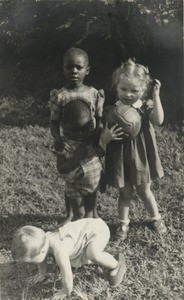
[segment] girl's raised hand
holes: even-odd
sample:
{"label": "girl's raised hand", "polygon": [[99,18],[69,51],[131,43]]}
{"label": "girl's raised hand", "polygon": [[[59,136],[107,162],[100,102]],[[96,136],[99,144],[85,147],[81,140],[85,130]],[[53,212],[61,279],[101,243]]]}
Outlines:
{"label": "girl's raised hand", "polygon": [[159,96],[160,92],[161,82],[157,79],[155,79],[155,83],[153,89],[153,93],[152,98],[153,96],[153,100],[157,97]]}
{"label": "girl's raised hand", "polygon": [[108,144],[110,141],[115,140],[117,141],[122,140],[124,133],[121,127],[120,127],[116,124],[114,125],[110,128],[108,127],[108,123],[106,123],[103,130],[101,134],[101,140],[103,144]]}

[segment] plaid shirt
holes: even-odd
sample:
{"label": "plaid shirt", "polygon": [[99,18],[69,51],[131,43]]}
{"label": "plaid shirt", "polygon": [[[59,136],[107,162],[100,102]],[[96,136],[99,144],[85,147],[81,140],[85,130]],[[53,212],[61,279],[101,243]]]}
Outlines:
{"label": "plaid shirt", "polygon": [[62,122],[62,114],[63,108],[68,102],[79,99],[82,100],[88,104],[90,108],[92,117],[93,124],[92,129],[96,128],[96,118],[101,118],[102,116],[103,106],[105,97],[104,96],[104,91],[102,90],[97,91],[95,88],[91,87],[86,87],[86,89],[85,90],[81,92],[77,92],[63,88],[59,90],[52,90],[50,93],[50,98],[49,105],[51,113],[51,120],[58,120]]}
{"label": "plaid shirt", "polygon": [[[63,176],[65,180],[66,195],[71,198],[72,197],[80,197],[87,194],[95,191],[98,187],[101,175],[102,167],[102,163],[100,157],[99,159],[98,151],[95,146],[89,145],[87,147],[87,154],[84,159],[80,161],[80,165],[74,170],[68,174]],[[70,140],[65,140],[64,147],[58,154],[63,155],[67,160],[71,158],[74,152],[77,148],[82,143]]]}

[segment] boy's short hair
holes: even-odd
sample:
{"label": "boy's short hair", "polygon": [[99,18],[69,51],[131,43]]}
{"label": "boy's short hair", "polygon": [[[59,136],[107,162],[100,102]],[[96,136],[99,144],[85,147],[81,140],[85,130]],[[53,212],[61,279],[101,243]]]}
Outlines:
{"label": "boy's short hair", "polygon": [[46,239],[45,232],[41,229],[34,226],[29,225],[20,228],[16,231],[13,237],[12,244],[12,255],[13,259],[22,260],[26,259],[26,258],[28,254],[30,258],[35,257],[38,253],[39,255],[40,250],[44,244]]}
{"label": "boy's short hair", "polygon": [[84,57],[88,66],[89,66],[89,57],[87,53],[82,49],[75,47],[73,47],[69,49],[64,53],[63,58],[63,63],[64,61],[67,56],[70,56],[74,54],[80,55]]}

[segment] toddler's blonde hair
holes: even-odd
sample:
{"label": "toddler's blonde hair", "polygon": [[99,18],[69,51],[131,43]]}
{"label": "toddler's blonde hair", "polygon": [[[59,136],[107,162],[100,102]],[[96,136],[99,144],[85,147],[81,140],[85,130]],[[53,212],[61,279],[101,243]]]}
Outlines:
{"label": "toddler's blonde hair", "polygon": [[145,94],[151,81],[152,81],[150,76],[148,67],[144,66],[140,64],[136,63],[134,58],[129,58],[126,62],[122,63],[120,67],[116,69],[112,76],[112,86],[116,88],[119,83],[121,79],[125,78],[129,78],[129,79],[133,78],[137,78],[140,82],[142,93]]}
{"label": "toddler's blonde hair", "polygon": [[27,257],[32,258],[39,254],[40,251],[45,242],[46,238],[45,233],[42,229],[39,228],[34,226],[29,225],[20,228],[16,231],[13,237],[12,244],[12,257],[17,260],[22,260],[22,261],[26,260]]}

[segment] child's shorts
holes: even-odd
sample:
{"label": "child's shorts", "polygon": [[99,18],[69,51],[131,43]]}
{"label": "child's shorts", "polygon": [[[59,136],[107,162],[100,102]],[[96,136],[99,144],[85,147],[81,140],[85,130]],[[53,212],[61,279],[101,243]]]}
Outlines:
{"label": "child's shorts", "polygon": [[102,165],[100,160],[99,157],[95,156],[90,161],[86,162],[80,166],[78,168],[73,174],[69,174],[73,176],[67,176],[66,181],[65,189],[65,193],[68,198],[75,198],[73,199],[80,198],[88,194],[96,191],[99,185],[100,179],[101,177]]}

